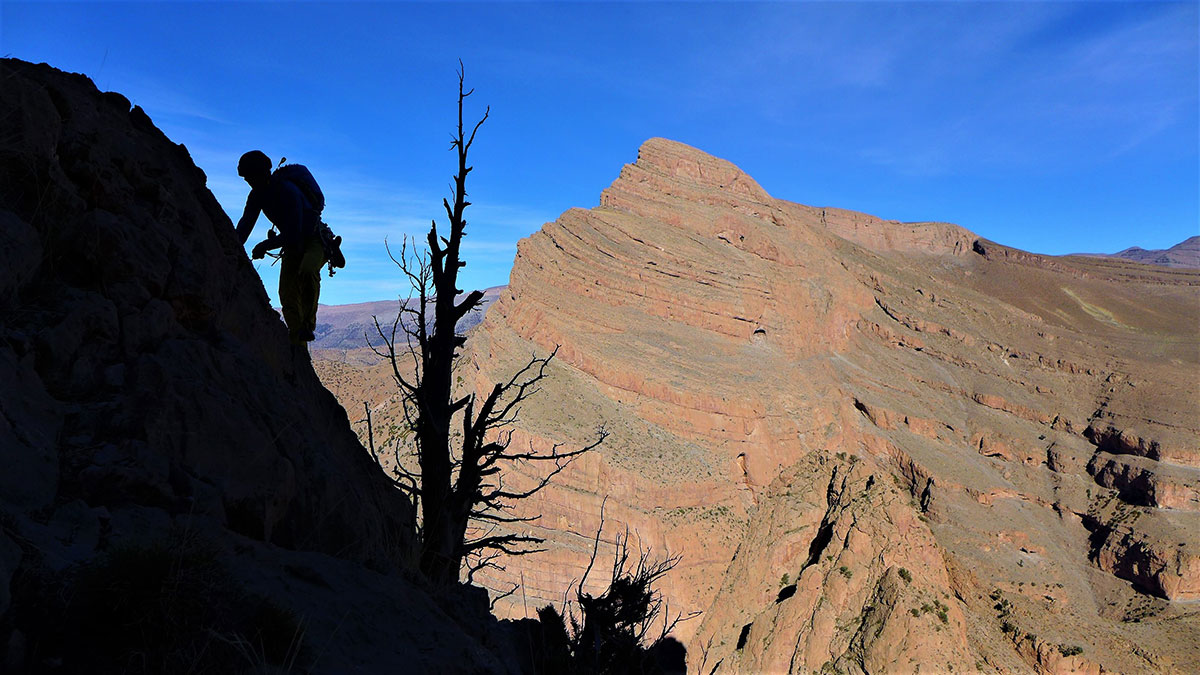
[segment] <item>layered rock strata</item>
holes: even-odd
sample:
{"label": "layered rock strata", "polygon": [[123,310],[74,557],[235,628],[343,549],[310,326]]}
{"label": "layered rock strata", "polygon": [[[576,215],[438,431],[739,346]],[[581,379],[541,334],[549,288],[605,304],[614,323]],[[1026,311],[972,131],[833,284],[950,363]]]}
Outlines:
{"label": "layered rock strata", "polygon": [[1200,273],[1097,258],[1052,258],[1009,249],[946,223],[899,223],[839,209],[809,207],[773,198],[737,167],[679,143],[652,138],[591,209],[573,209],[520,243],[509,286],[470,341],[473,375],[480,388],[503,378],[533,353],[560,348],[544,392],[524,407],[514,439],[537,446],[584,444],[602,424],[612,436],[520,509],[541,516],[528,530],[548,539],[550,551],[514,564],[488,582],[498,589],[521,587],[497,606],[515,616],[561,597],[586,565],[605,497],[605,540],[626,526],[657,552],[684,556],[663,587],[673,609],[703,613],[677,630],[697,671],[876,671],[894,663],[924,670],[1184,670],[1199,660],[1197,491],[1200,487],[1200,340]]}

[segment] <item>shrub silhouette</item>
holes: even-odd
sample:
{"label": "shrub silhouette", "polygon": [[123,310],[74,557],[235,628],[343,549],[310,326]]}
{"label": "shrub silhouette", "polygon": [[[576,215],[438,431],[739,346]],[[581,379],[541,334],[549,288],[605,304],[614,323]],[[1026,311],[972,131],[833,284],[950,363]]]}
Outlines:
{"label": "shrub silhouette", "polygon": [[[698,613],[671,616],[668,606],[655,586],[682,559],[677,555],[655,560],[650,550],[632,549],[628,530],[615,538],[615,550],[608,586],[601,594],[594,596],[584,592],[583,587],[594,564],[600,536],[598,529],[591,560],[575,589],[575,609],[568,603],[563,614],[548,605],[539,610],[541,661],[533,665],[536,673],[564,672],[587,674],[614,673],[683,673],[686,669],[686,650],[680,642],[668,635],[679,622],[695,617]],[[604,526],[602,507],[600,530]]]}

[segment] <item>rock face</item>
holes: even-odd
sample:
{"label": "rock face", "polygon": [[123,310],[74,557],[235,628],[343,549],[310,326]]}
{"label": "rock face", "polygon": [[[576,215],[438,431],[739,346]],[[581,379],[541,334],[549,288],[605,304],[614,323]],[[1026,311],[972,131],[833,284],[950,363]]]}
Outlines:
{"label": "rock face", "polygon": [[[0,638],[0,671],[37,672],[92,655],[70,635],[51,645],[53,588],[86,589],[83,580],[104,570],[126,573],[107,562],[132,551],[152,562],[163,541],[183,539],[187,551],[202,537],[237,583],[295,613],[313,640],[327,640],[327,662],[310,665],[319,672],[433,666],[449,654],[464,670],[504,669],[420,589],[402,578],[415,515],[357,440],[342,409],[320,384],[305,354],[289,348],[285,330],[224,214],[184,147],[168,141],[143,112],[117,93],[100,93],[88,78],[5,58],[0,64],[0,304]],[[387,648],[371,649],[373,631],[383,629]],[[80,617],[78,603],[62,610],[68,624]],[[104,661],[85,668],[104,673]]]}
{"label": "rock face", "polygon": [[773,198],[737,167],[679,143],[652,138],[590,210],[573,209],[520,243],[509,286],[469,342],[477,386],[504,379],[532,353],[560,347],[550,382],[522,411],[514,443],[583,445],[601,423],[613,434],[601,448],[578,461],[537,498],[521,503],[522,513],[543,515],[527,529],[548,539],[549,552],[517,561],[487,582],[497,589],[524,584],[497,609],[518,616],[540,604],[557,601],[586,566],[602,503],[607,496],[605,539],[626,525],[657,553],[684,556],[663,587],[672,609],[703,614],[676,629],[695,671],[771,672],[995,669],[1007,671],[1188,670],[1200,661],[1198,491],[1200,487],[1200,273],[1097,258],[1037,256],[982,240],[963,228],[943,223],[899,223],[839,209],[808,207]]}

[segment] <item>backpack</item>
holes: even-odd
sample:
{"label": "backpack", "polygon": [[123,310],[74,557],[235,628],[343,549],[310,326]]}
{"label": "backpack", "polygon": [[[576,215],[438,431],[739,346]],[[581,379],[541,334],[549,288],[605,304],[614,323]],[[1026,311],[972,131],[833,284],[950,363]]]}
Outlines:
{"label": "backpack", "polygon": [[322,191],[310,172],[304,165],[296,164],[288,164],[280,167],[273,172],[272,176],[286,180],[298,188],[308,203],[310,208],[319,216],[325,205],[325,201]]}
{"label": "backpack", "polygon": [[[335,235],[331,229],[320,217],[325,205],[324,195],[311,173],[303,164],[289,164],[278,167],[273,173],[273,177],[281,178],[293,184],[301,193],[307,202],[309,207],[316,215],[316,233],[324,250],[330,277],[335,274],[334,268],[345,268],[345,258],[340,249],[342,238]],[[286,161],[285,157],[281,162]]]}

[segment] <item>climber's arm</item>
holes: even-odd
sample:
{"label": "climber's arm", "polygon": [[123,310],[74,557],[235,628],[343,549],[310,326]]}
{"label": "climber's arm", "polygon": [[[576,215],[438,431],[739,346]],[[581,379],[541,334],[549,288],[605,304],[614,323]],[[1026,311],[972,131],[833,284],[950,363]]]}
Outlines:
{"label": "climber's arm", "polygon": [[236,232],[242,245],[245,245],[257,221],[260,211],[257,201],[254,197],[254,193],[252,191],[247,198],[247,200],[243,214],[236,227]]}

